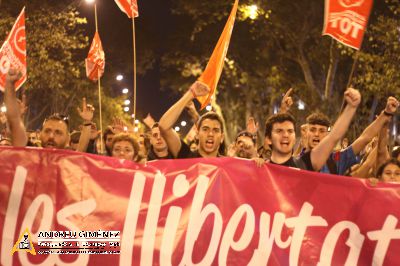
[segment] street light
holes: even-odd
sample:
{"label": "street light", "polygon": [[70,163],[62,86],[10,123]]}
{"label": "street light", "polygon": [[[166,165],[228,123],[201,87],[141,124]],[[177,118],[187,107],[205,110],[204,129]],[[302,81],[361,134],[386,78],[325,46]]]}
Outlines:
{"label": "street light", "polygon": [[123,94],[127,94],[129,92],[128,88],[124,88],[122,91]]}
{"label": "street light", "polygon": [[119,81],[123,80],[123,75],[119,74],[116,76],[116,80]]}
{"label": "street light", "polygon": [[91,4],[95,2],[95,0],[84,0],[89,4]]}
{"label": "street light", "polygon": [[127,112],[129,112],[130,107],[129,109],[129,107],[124,107],[124,111]]}
{"label": "street light", "polygon": [[1,112],[6,113],[7,109],[6,106],[2,106],[0,109]]}
{"label": "street light", "polygon": [[135,124],[139,124],[140,121],[136,119],[135,122]]}
{"label": "street light", "polygon": [[298,109],[301,110],[305,110],[305,103],[301,100],[299,100],[298,103]]}
{"label": "street light", "polygon": [[180,131],[180,127],[177,126],[174,128],[176,132],[179,132]]}
{"label": "street light", "polygon": [[130,100],[128,99],[124,101],[125,106],[126,105],[129,105],[130,104]]}
{"label": "street light", "polygon": [[206,108],[207,111],[211,111],[212,110],[212,106],[211,105],[207,105]]}
{"label": "street light", "polygon": [[255,20],[258,16],[259,15],[258,6],[254,4],[252,5],[248,5],[244,7],[243,11],[245,18],[250,18],[251,20]]}
{"label": "street light", "polygon": [[187,122],[185,121],[181,121],[181,126],[184,127],[186,126]]}

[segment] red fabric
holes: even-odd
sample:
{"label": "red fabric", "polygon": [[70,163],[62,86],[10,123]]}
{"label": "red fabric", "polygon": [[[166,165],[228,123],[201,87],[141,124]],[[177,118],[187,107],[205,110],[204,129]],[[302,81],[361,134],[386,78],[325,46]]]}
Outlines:
{"label": "red fabric", "polygon": [[137,0],[115,0],[116,3],[121,10],[123,12],[130,18],[132,18],[132,13],[134,18],[139,16],[137,1]]}
{"label": "red fabric", "polygon": [[17,91],[27,79],[26,47],[25,20],[25,8],[23,8],[16,21],[13,27],[8,35],[6,40],[0,49],[0,90],[4,92],[6,76],[10,68],[14,68],[20,70],[22,75],[15,85]]}
{"label": "red fabric", "polygon": [[96,81],[103,75],[105,67],[105,55],[100,38],[100,37],[97,31],[96,31],[89,51],[88,56],[85,61],[86,65],[86,74],[88,78],[94,81]]}
{"label": "red fabric", "polygon": [[374,0],[325,0],[325,17],[323,35],[328,35],[335,39],[343,44],[358,50],[360,49],[362,43],[364,32],[366,28],[373,1]]}
{"label": "red fabric", "polygon": [[[322,259],[321,265],[346,265],[367,265],[400,265],[400,226],[397,221],[400,216],[400,184],[379,184],[375,188],[360,179],[309,172],[268,164],[258,169],[252,161],[232,158],[161,160],[142,165],[110,158],[67,151],[15,148],[0,148],[0,264],[5,266],[25,264],[27,260],[35,264],[48,260],[55,260],[48,265],[60,264],[54,261],[74,262],[78,265],[149,265],[202,263],[206,265],[249,265],[284,265],[316,265]],[[59,256],[35,255],[20,252],[10,255],[13,246],[20,235],[28,227],[33,237],[33,242],[37,243],[37,233],[41,230],[120,230],[121,234],[121,255],[65,255]],[[380,241],[373,240],[381,230],[385,223],[386,232],[380,234]],[[35,244],[36,254],[41,249]]]}

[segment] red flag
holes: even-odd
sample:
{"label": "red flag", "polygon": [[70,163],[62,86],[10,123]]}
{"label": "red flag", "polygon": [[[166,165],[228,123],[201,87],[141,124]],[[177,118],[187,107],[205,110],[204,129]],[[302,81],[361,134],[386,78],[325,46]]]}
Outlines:
{"label": "red flag", "polygon": [[215,92],[220,76],[222,72],[226,55],[228,49],[233,28],[235,22],[237,7],[238,9],[238,0],[236,0],[233,7],[230,15],[221,35],[208,63],[204,71],[198,80],[208,85],[210,89],[210,93],[206,96],[198,97],[197,99],[201,104],[201,109],[207,106]]}
{"label": "red flag", "polygon": [[134,17],[138,17],[139,15],[138,9],[137,0],[115,0],[116,3],[121,10],[122,11],[130,18]]}
{"label": "red flag", "polygon": [[10,68],[18,69],[22,74],[21,78],[17,81],[15,86],[17,91],[27,79],[26,47],[25,20],[25,7],[24,7],[18,17],[13,27],[6,40],[0,49],[0,90],[4,91],[5,82],[6,76]]}
{"label": "red flag", "polygon": [[97,31],[96,32],[92,42],[88,55],[88,56],[85,61],[86,65],[86,74],[88,78],[94,81],[98,80],[103,74],[104,73],[105,63],[105,55],[99,35]]}
{"label": "red flag", "polygon": [[328,35],[343,44],[358,50],[360,49],[363,38],[364,32],[366,28],[372,5],[373,0],[325,0],[325,17],[323,35]]}

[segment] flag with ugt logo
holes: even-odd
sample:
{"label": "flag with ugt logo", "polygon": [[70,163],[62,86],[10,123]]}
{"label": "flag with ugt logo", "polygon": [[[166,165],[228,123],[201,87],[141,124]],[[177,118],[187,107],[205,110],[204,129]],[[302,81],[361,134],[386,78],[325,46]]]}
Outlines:
{"label": "flag with ugt logo", "polygon": [[4,91],[5,86],[6,76],[10,68],[16,69],[20,71],[22,75],[20,79],[16,82],[15,87],[17,91],[27,79],[26,47],[25,19],[25,8],[23,8],[10,32],[7,37],[6,41],[5,41],[0,49],[0,90]]}
{"label": "flag with ugt logo", "polygon": [[328,35],[343,44],[355,49],[359,50],[361,46],[364,34],[368,21],[373,1],[371,0],[325,0],[325,15],[323,35]]}
{"label": "flag with ugt logo", "polygon": [[134,17],[138,17],[139,15],[138,9],[137,0],[115,0],[116,3],[121,10],[122,11],[130,18]]}
{"label": "flag with ugt logo", "polygon": [[87,77],[91,80],[96,81],[103,75],[105,66],[105,55],[100,38],[100,37],[97,31],[96,32],[92,42],[88,55],[88,56],[85,61],[86,65],[86,73]]}

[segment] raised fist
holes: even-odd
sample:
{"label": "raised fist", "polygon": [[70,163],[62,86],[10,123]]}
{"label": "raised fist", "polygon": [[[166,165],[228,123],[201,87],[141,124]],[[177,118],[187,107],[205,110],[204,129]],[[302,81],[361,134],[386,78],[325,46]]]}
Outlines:
{"label": "raised fist", "polygon": [[357,108],[361,101],[361,95],[359,91],[353,88],[349,88],[345,91],[344,96],[344,98],[346,102],[348,105]]}

